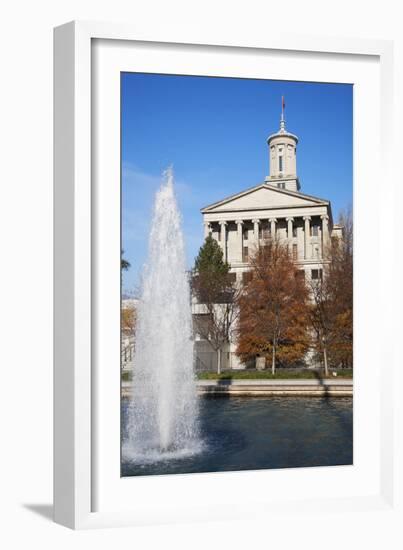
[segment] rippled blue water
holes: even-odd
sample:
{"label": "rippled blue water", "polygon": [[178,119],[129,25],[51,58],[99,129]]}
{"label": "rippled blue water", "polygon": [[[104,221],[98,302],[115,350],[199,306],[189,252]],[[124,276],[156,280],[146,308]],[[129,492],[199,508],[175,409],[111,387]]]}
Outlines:
{"label": "rippled blue water", "polygon": [[[353,447],[352,398],[285,397],[249,398],[244,397],[216,398],[201,397],[199,422],[203,445],[201,451],[190,456],[144,464],[122,460],[122,476],[247,470],[317,466],[346,465],[353,463]],[[127,404],[125,398],[122,402],[122,431],[124,435]]]}

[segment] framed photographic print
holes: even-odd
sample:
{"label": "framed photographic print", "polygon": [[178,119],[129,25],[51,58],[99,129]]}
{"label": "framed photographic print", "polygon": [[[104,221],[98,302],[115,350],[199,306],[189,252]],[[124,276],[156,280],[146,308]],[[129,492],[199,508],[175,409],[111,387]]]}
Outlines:
{"label": "framed photographic print", "polygon": [[[239,78],[174,75],[126,72],[121,75],[122,272],[122,476],[244,470],[353,464],[352,395],[353,349],[352,304],[353,300],[352,213],[352,84],[294,82]],[[256,185],[242,185],[257,163],[255,180],[259,182],[259,156],[268,174]],[[296,136],[289,128],[285,97],[300,129]],[[303,191],[303,170],[310,176],[310,192]],[[222,150],[220,144],[230,142],[239,131],[244,136]],[[162,170],[169,157],[174,158],[176,169]],[[266,142],[267,120],[274,121]],[[263,136],[261,148],[254,134]],[[242,160],[234,166],[234,155]],[[335,167],[324,177],[329,166]],[[329,145],[322,141],[328,135]]]}
{"label": "framed photographic print", "polygon": [[302,506],[313,513],[326,504],[327,510],[388,511],[393,515],[393,432],[389,420],[396,412],[387,389],[393,375],[393,352],[380,346],[394,315],[379,323],[393,288],[393,273],[381,268],[385,255],[393,252],[393,239],[386,233],[385,210],[379,207],[380,187],[384,203],[393,204],[391,136],[387,133],[391,120],[392,47],[388,42],[276,36],[249,43],[223,43],[212,38],[198,45],[187,37],[149,37],[122,25],[71,23],[55,29],[55,521],[74,528],[265,516],[283,511],[297,515]]}

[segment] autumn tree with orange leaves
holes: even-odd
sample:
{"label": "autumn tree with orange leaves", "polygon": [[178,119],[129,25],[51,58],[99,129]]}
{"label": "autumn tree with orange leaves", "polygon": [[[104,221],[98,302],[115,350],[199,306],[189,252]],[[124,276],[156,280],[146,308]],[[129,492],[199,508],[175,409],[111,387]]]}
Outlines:
{"label": "autumn tree with orange leaves", "polygon": [[243,363],[260,355],[270,360],[273,375],[277,365],[290,366],[302,362],[309,348],[310,339],[309,328],[309,295],[302,272],[298,270],[293,261],[287,246],[276,239],[269,239],[255,250],[250,259],[251,273],[249,282],[245,285],[238,300],[239,316],[237,353]]}
{"label": "autumn tree with orange leaves", "polygon": [[326,264],[321,278],[310,282],[310,293],[311,297],[310,320],[314,335],[313,342],[313,348],[323,360],[325,375],[328,375],[328,367],[348,367],[352,368],[353,364],[353,226],[351,213],[341,213],[339,223],[343,228],[343,238],[334,238],[325,252]]}

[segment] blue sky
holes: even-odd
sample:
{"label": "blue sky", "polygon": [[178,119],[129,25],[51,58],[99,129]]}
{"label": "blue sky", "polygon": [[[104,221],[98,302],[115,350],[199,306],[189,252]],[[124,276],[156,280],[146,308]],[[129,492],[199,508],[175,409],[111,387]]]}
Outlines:
{"label": "blue sky", "polygon": [[122,244],[132,268],[123,274],[123,289],[131,291],[137,287],[142,268],[147,256],[147,245],[154,195],[160,184],[162,171],[172,163],[174,167],[177,198],[182,213],[186,242],[188,265],[192,265],[203,239],[203,232],[200,208],[235,193],[263,182],[269,171],[266,139],[268,135],[278,130],[281,107],[281,95],[285,96],[286,109],[285,113],[287,130],[298,135],[297,168],[302,192],[331,200],[334,219],[342,209],[352,205],[352,85],[279,81],[122,73],[121,83],[122,155]]}

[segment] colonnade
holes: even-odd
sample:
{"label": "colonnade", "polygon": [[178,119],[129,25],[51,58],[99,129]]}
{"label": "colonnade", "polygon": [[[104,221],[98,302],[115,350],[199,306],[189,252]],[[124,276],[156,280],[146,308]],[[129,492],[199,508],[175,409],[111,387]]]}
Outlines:
{"label": "colonnade", "polygon": [[[228,261],[228,249],[227,245],[228,229],[228,223],[236,223],[237,241],[237,247],[241,254],[244,244],[244,236],[243,227],[245,223],[251,223],[253,227],[253,239],[255,243],[260,243],[260,238],[261,228],[268,224],[270,227],[270,234],[272,238],[276,237],[278,224],[281,219],[286,221],[287,241],[291,249],[292,245],[298,242],[294,235],[294,225],[302,226],[304,233],[304,242],[303,259],[307,260],[311,259],[312,253],[310,245],[312,241],[312,216],[306,215],[300,217],[291,217],[277,218],[273,217],[267,218],[260,218],[210,221],[204,223],[204,233],[205,239],[212,230],[214,225],[219,224],[219,242],[223,250],[224,261]],[[322,259],[329,242],[329,219],[328,215],[321,215],[321,240],[317,241],[320,246]],[[304,223],[298,223],[300,219]]]}

